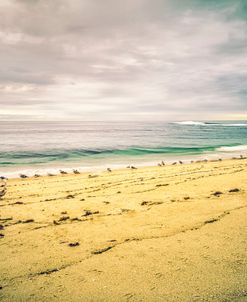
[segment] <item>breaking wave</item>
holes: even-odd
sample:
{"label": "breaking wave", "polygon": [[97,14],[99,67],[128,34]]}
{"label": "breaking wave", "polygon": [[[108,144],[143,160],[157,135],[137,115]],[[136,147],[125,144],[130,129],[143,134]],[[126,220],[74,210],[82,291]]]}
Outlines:
{"label": "breaking wave", "polygon": [[242,145],[240,146],[223,146],[216,149],[217,151],[226,152],[234,152],[243,151],[247,151],[247,145]]}
{"label": "breaking wave", "polygon": [[173,124],[186,125],[207,125],[203,122],[191,121],[182,121],[180,122],[173,122]]}
{"label": "breaking wave", "polygon": [[150,148],[141,148],[115,149],[84,149],[62,150],[44,151],[39,153],[30,151],[24,152],[2,152],[0,155],[0,166],[7,166],[28,164],[29,165],[41,164],[53,162],[67,162],[76,161],[84,158],[93,159],[105,159],[111,157],[131,157],[155,154],[174,155],[192,155],[201,154],[207,152],[219,151],[226,152],[247,151],[247,145],[241,146],[221,146],[217,146],[185,147],[176,147],[168,146],[170,147]]}
{"label": "breaking wave", "polygon": [[212,126],[229,127],[247,127],[247,123],[226,123],[208,122],[190,121],[183,121],[179,122],[173,122],[173,124],[183,125],[194,126]]}

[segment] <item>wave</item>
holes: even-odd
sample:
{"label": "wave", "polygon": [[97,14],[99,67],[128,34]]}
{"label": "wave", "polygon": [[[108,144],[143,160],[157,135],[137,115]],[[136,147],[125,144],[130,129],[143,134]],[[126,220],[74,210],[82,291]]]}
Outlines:
{"label": "wave", "polygon": [[208,122],[190,121],[183,121],[179,122],[172,122],[172,124],[184,125],[193,126],[213,126],[230,127],[247,127],[247,123],[224,123]]}
{"label": "wave", "polygon": [[61,150],[53,150],[38,152],[27,151],[25,152],[0,152],[0,166],[4,167],[11,166],[46,164],[58,162],[76,162],[85,159],[96,159],[103,160],[109,158],[113,158],[120,159],[120,157],[133,157],[151,155],[196,155],[215,151],[220,152],[240,152],[247,151],[247,145],[233,145],[229,145],[221,146],[223,145],[206,146],[184,147],[172,146],[152,148],[136,147],[121,149],[83,149]]}
{"label": "wave", "polygon": [[173,124],[186,125],[205,125],[205,123],[204,122],[192,121],[183,121],[179,122],[173,122]]}
{"label": "wave", "polygon": [[236,123],[238,124],[221,124],[224,126],[240,127],[247,127],[247,122],[246,124],[244,123],[238,123],[240,124]]}
{"label": "wave", "polygon": [[82,159],[102,159],[110,157],[131,157],[148,155],[163,154],[175,154],[179,155],[186,154],[199,154],[208,151],[214,151],[216,147],[212,146],[205,146],[203,147],[172,147],[150,148],[137,148],[139,147],[124,149],[98,149],[92,150],[85,149],[63,150],[44,151],[39,153],[30,151],[26,152],[2,152],[0,155],[0,166],[23,165],[31,165],[48,163],[53,162],[65,162],[76,161]]}
{"label": "wave", "polygon": [[231,127],[247,127],[247,123],[223,123],[209,122],[205,122],[205,125],[210,126],[216,126]]}
{"label": "wave", "polygon": [[247,151],[247,145],[241,145],[239,146],[223,146],[216,149],[217,151],[226,152],[234,152],[243,151]]}

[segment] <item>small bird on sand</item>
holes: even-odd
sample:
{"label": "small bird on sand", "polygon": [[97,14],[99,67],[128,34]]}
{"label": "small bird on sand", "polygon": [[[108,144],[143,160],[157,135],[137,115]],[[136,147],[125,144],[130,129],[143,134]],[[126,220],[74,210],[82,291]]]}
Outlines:
{"label": "small bird on sand", "polygon": [[6,194],[7,190],[6,186],[7,184],[6,179],[1,177],[0,180],[1,180],[0,185],[0,198],[1,198]]}
{"label": "small bird on sand", "polygon": [[59,170],[60,172],[60,174],[69,174],[67,172],[63,170]]}
{"label": "small bird on sand", "polygon": [[4,196],[6,194],[7,190],[8,189],[4,188],[0,190],[0,198]]}
{"label": "small bird on sand", "polygon": [[28,178],[28,176],[24,174],[21,174],[19,175],[21,179],[22,178],[25,179],[23,178]]}
{"label": "small bird on sand", "polygon": [[107,168],[108,173],[109,172],[111,172],[113,171],[109,168]]}
{"label": "small bird on sand", "polygon": [[161,162],[162,166],[166,166],[165,165],[164,161]]}
{"label": "small bird on sand", "polygon": [[6,186],[6,181],[5,180],[1,180],[0,184],[0,188],[5,188]]}
{"label": "small bird on sand", "polygon": [[131,169],[138,169],[134,166],[131,166]]}
{"label": "small bird on sand", "polygon": [[178,162],[181,164],[183,164],[183,162],[181,161]]}
{"label": "small bird on sand", "polygon": [[78,170],[74,169],[73,172],[75,174],[80,174],[80,172]]}

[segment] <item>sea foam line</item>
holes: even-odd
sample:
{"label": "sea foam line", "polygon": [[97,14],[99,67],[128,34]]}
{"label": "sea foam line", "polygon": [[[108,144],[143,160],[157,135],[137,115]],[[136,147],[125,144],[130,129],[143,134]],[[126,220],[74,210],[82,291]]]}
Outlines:
{"label": "sea foam line", "polygon": [[223,146],[216,149],[217,151],[226,152],[236,152],[243,151],[247,151],[247,145],[243,145],[239,146],[232,146],[228,147],[230,146],[226,147],[228,146]]}
{"label": "sea foam line", "polygon": [[195,126],[211,126],[228,127],[247,127],[247,123],[219,123],[209,122],[191,121],[182,121],[178,122],[172,122],[172,124],[182,125]]}

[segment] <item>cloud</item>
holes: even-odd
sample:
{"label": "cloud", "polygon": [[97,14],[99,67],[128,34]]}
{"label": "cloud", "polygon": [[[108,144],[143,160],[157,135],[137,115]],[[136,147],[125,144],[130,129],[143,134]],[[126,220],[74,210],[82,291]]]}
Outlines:
{"label": "cloud", "polygon": [[17,118],[29,119],[125,120],[140,119],[144,120],[199,119],[215,119],[219,116],[226,116],[247,112],[246,94],[243,92],[246,86],[247,71],[247,33],[246,7],[243,0],[230,1],[224,0],[215,1],[175,0],[127,0],[123,2],[112,0],[101,1],[97,0],[7,0],[0,3],[0,118],[7,119],[10,115]]}

